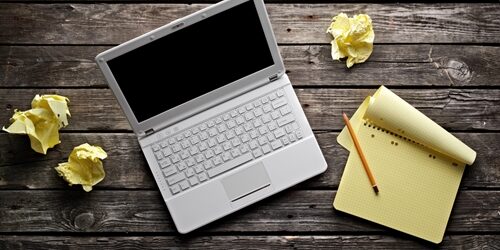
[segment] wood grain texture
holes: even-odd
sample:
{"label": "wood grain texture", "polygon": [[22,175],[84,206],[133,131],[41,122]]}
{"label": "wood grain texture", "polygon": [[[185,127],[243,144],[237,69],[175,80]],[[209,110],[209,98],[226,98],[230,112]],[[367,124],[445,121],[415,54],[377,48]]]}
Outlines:
{"label": "wood grain texture", "polygon": [[[279,46],[291,82],[296,86],[374,86],[382,84],[389,86],[465,86],[469,87],[500,86],[500,80],[496,78],[496,70],[500,69],[500,46],[439,45],[420,44],[416,45],[387,45],[381,44],[376,46],[369,60],[350,69],[346,69],[345,62],[332,61],[330,54],[330,45],[307,45]],[[0,46],[0,58],[4,59],[0,64],[0,87],[6,87],[10,88],[21,87],[25,88],[30,87],[106,87],[107,83],[94,62],[94,57],[99,53],[111,48],[111,46]]]}
{"label": "wood grain texture", "polygon": [[[0,191],[0,215],[2,219],[0,226],[0,233],[5,232],[97,232],[101,233],[112,232],[150,232],[176,232],[175,228],[164,203],[158,191],[137,191],[123,190],[103,191],[95,190],[89,193],[75,187],[75,190],[55,191]],[[381,233],[391,231],[383,227],[334,210],[331,205],[336,191],[304,191],[288,190],[241,210],[199,230],[198,233],[207,233],[222,232],[226,233],[249,232],[263,233],[268,232],[296,233],[303,232],[313,233],[318,232],[333,234],[340,232],[346,233],[361,232]],[[447,228],[447,234],[463,232],[469,234],[473,232],[496,233],[500,230],[500,215],[498,211],[500,204],[500,191],[461,191],[458,195]]]}
{"label": "wood grain texture", "polygon": [[[332,246],[350,249],[354,248],[359,249],[435,249],[436,245],[416,240],[405,235],[360,235],[341,235],[337,236],[329,235],[322,235],[300,236],[295,235],[245,236],[213,236],[195,235],[188,237],[166,236],[103,236],[97,237],[83,236],[23,236],[15,235],[0,237],[0,248],[5,249],[52,249],[57,248],[114,249],[129,249],[133,248],[160,249],[245,249],[332,249]],[[500,243],[500,237],[496,235],[450,235],[445,237],[439,247],[443,249],[495,249]]]}
{"label": "wood grain texture", "polygon": [[[500,89],[395,89],[395,93],[439,124],[448,130],[500,130]],[[0,124],[7,124],[15,109],[25,110],[30,108],[31,99],[37,94],[47,94],[54,93],[66,96],[71,100],[70,109],[72,115],[69,126],[63,130],[77,130],[99,131],[106,130],[130,130],[129,125],[110,90],[106,89],[0,89],[0,100]],[[313,130],[339,130],[344,127],[340,113],[345,112],[352,114],[366,96],[371,95],[375,92],[376,88],[371,89],[295,89]]]}
{"label": "wood grain texture", "polygon": [[[97,134],[85,133],[65,133],[61,135],[62,143],[50,150],[46,156],[41,155],[31,150],[27,137],[4,134],[0,134],[0,189],[68,189],[67,183],[55,172],[54,168],[58,163],[67,161],[68,156],[74,147],[86,142],[95,145],[100,145],[107,151],[108,157],[104,162],[106,178],[94,188],[99,189],[148,189],[157,190],[157,186],[144,158],[134,135],[130,133]],[[455,135],[476,151],[478,155],[475,163],[467,168],[461,183],[461,189],[488,188],[500,188],[500,173],[495,166],[500,166],[500,145],[496,142],[500,141],[500,134],[494,133],[459,133]],[[329,167],[326,172],[295,187],[295,189],[337,189],[349,153],[336,142],[337,132],[325,132],[317,131],[316,136]]]}
{"label": "wood grain texture", "polygon": [[[497,17],[500,10],[500,4],[437,4],[433,5],[415,4],[310,4],[268,4],[267,7],[276,37],[278,42],[298,44],[311,43],[329,43],[330,39],[325,32],[333,15],[342,12],[349,14],[367,13],[373,18],[376,36],[376,43],[500,43],[500,21]],[[207,6],[203,4],[68,4],[61,3],[51,4],[32,4],[4,3],[0,9],[0,31],[0,44],[115,44],[123,42]]]}

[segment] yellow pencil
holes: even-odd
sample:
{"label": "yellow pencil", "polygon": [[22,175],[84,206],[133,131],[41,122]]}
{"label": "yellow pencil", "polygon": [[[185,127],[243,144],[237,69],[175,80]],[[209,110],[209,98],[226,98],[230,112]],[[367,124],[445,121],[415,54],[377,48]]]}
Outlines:
{"label": "yellow pencil", "polygon": [[367,174],[371,184],[376,194],[377,193],[379,192],[375,179],[369,167],[360,145],[357,137],[350,123],[349,119],[345,113],[343,113],[343,118],[346,125],[348,129],[355,146],[356,149],[361,159],[364,169]]}

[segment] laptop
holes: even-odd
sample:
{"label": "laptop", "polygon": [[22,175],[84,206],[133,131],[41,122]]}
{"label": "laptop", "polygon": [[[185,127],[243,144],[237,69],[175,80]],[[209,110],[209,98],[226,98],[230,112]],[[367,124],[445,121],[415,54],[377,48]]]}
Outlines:
{"label": "laptop", "polygon": [[133,130],[177,229],[181,233],[187,233],[325,171],[328,167],[287,75],[281,58],[264,4],[262,0],[226,0],[175,21],[99,54],[96,60]]}

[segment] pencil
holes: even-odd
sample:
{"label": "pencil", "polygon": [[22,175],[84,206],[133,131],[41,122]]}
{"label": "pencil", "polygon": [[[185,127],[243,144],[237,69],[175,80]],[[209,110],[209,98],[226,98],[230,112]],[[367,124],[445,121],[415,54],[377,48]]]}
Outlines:
{"label": "pencil", "polygon": [[356,149],[361,159],[364,169],[367,174],[371,184],[376,194],[377,193],[379,192],[375,179],[369,167],[368,163],[359,143],[358,139],[346,114],[344,112],[343,114],[343,118],[346,125],[348,129],[355,146]]}

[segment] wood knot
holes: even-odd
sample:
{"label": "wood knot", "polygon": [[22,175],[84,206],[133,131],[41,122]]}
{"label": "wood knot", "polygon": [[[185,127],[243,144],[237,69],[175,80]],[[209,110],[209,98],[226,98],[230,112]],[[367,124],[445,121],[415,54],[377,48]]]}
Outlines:
{"label": "wood knot", "polygon": [[86,212],[87,213],[82,213],[78,215],[74,218],[74,226],[79,229],[89,229],[95,222],[94,216],[92,213]]}
{"label": "wood knot", "polygon": [[468,82],[472,79],[472,75],[473,75],[471,70],[467,64],[463,62],[458,60],[451,59],[446,63],[445,68],[451,78],[461,82]]}

